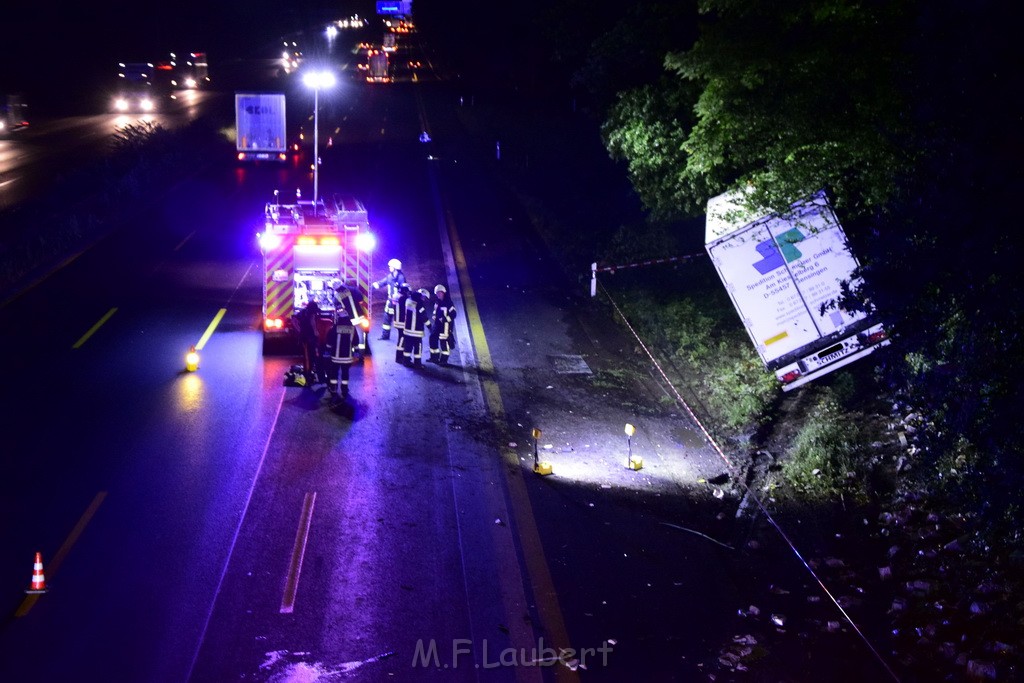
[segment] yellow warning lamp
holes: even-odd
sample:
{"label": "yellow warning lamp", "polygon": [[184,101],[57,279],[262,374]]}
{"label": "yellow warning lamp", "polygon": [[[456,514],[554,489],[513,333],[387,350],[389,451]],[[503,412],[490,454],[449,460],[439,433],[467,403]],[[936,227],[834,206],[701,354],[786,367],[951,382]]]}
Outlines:
{"label": "yellow warning lamp", "polygon": [[531,434],[534,441],[534,473],[541,475],[549,475],[553,473],[553,470],[551,464],[547,462],[543,462],[539,460],[538,441],[542,434],[541,430],[533,427]]}
{"label": "yellow warning lamp", "polygon": [[185,369],[189,372],[193,372],[197,370],[199,366],[200,358],[195,346],[192,346],[186,355],[185,360]]}
{"label": "yellow warning lamp", "polygon": [[628,455],[627,468],[635,471],[643,468],[643,459],[639,456],[633,457],[631,450],[631,439],[635,432],[635,426],[626,422],[624,431],[627,437],[627,443]]}

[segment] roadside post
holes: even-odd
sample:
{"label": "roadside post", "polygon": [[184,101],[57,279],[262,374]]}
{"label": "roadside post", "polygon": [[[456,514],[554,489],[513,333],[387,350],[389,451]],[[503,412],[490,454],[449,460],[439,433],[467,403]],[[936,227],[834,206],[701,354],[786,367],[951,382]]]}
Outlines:
{"label": "roadside post", "polygon": [[631,438],[635,432],[635,428],[632,424],[626,423],[624,431],[627,437],[627,443],[628,455],[627,468],[636,471],[642,469],[643,465],[643,459],[639,456],[633,456],[631,450]]}

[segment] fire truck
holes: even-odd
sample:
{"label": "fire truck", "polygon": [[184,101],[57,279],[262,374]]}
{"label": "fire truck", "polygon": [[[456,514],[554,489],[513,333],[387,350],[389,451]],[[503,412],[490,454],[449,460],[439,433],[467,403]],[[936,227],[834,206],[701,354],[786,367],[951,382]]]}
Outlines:
{"label": "fire truck", "polygon": [[[316,202],[297,200],[295,204],[268,203],[265,208],[264,230],[257,235],[264,263],[263,308],[264,355],[297,348],[297,334],[291,318],[313,299],[328,316],[334,312],[335,306],[331,282],[336,279],[346,282],[353,281],[366,302],[366,310],[371,311],[371,284],[373,236],[370,232],[366,208],[358,199],[334,195],[326,201],[322,197]],[[364,340],[370,325],[368,313],[360,323]]]}

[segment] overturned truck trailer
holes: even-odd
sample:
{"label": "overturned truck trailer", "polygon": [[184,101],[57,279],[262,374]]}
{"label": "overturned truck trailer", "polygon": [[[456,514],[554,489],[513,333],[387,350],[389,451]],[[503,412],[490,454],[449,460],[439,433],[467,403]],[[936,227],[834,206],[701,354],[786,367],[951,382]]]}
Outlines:
{"label": "overturned truck trailer", "polygon": [[821,191],[792,205],[788,213],[751,214],[744,206],[742,194],[734,192],[713,197],[707,204],[706,249],[760,357],[768,369],[774,371],[784,390],[791,390],[850,363],[889,343],[887,332],[874,312],[846,311],[832,304],[840,299],[844,280],[856,286],[858,263],[825,193]]}

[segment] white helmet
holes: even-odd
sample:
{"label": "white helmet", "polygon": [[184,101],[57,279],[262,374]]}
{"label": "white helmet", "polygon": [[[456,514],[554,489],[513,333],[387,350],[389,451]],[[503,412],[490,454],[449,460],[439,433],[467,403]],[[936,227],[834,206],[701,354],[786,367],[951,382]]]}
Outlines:
{"label": "white helmet", "polygon": [[439,284],[435,286],[434,290],[434,294],[436,295],[440,293],[446,293],[446,289],[443,285]]}
{"label": "white helmet", "polygon": [[402,269],[402,264],[400,260],[394,258],[388,261],[388,265],[389,269],[400,270]]}
{"label": "white helmet", "polygon": [[421,289],[417,290],[420,295],[424,297],[429,297],[430,295],[429,291],[425,288],[419,288]]}

